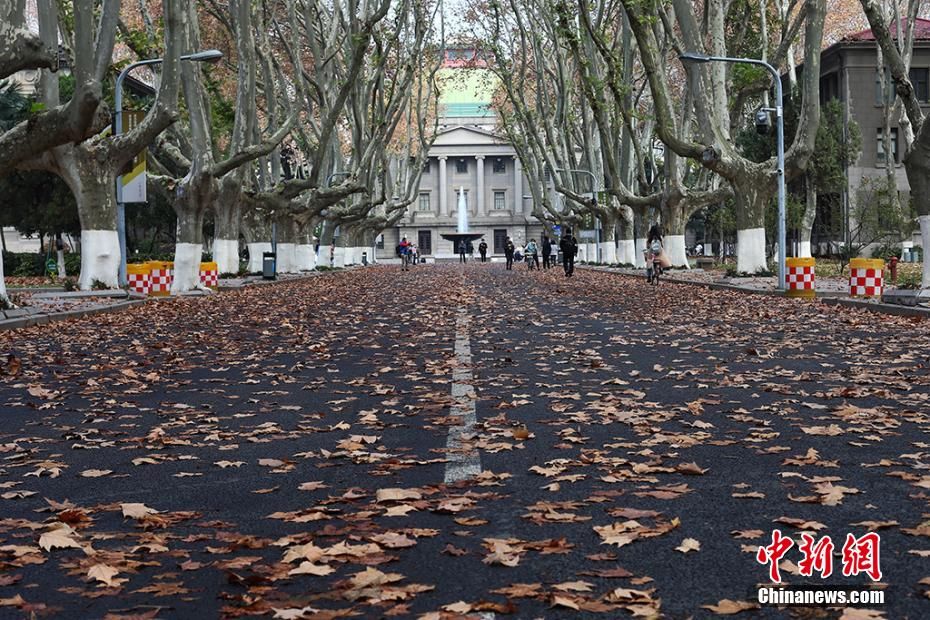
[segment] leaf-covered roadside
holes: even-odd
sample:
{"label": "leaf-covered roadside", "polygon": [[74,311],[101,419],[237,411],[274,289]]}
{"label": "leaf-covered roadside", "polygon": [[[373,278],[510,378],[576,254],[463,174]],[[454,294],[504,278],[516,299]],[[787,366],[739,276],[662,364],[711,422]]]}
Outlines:
{"label": "leaf-covered roadside", "polygon": [[[922,324],[829,307],[670,286],[654,290],[633,279],[581,271],[571,282],[546,274],[451,266],[399,272],[389,267],[339,274],[303,282],[164,304],[3,336],[0,543],[0,603],[19,612],[54,615],[76,608],[99,617],[187,617],[264,615],[282,618],[373,616],[458,617],[487,612],[515,616],[712,616],[754,609],[749,590],[768,574],[753,556],[775,526],[789,535],[879,531],[883,537],[883,568],[895,590],[884,617],[900,617],[926,602],[927,506],[927,332]],[[483,471],[474,481],[444,485],[446,433],[460,421],[449,413],[456,310],[462,305],[471,313],[478,426],[468,442],[480,452]],[[794,559],[781,567],[787,581],[801,584]]]}

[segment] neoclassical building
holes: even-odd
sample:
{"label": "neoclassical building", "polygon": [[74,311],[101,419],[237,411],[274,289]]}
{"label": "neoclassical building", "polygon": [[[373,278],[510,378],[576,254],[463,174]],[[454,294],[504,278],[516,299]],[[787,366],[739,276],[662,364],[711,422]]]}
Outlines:
{"label": "neoclassical building", "polygon": [[539,241],[543,228],[540,222],[531,215],[532,201],[527,195],[528,183],[514,149],[506,140],[495,134],[496,119],[490,107],[489,73],[473,60],[472,51],[465,49],[449,49],[441,75],[442,85],[440,131],[430,150],[420,183],[419,197],[394,229],[384,231],[377,258],[392,258],[396,246],[403,237],[418,245],[421,256],[431,260],[457,258],[452,243],[439,236],[445,232],[455,232],[457,227],[457,210],[459,189],[464,188],[470,230],[483,233],[492,256],[503,256],[504,242],[509,235],[518,246],[533,238]]}

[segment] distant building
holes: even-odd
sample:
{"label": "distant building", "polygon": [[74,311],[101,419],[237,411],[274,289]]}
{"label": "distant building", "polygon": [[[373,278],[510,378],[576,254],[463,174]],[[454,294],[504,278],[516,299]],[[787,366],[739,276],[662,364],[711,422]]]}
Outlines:
{"label": "distant building", "polygon": [[[877,68],[877,44],[872,30],[864,30],[846,36],[824,50],[821,55],[821,103],[837,99],[845,104],[847,118],[859,125],[862,138],[862,151],[857,161],[847,168],[847,196],[821,196],[818,202],[818,212],[812,237],[812,248],[826,249],[830,242],[842,241],[842,237],[837,238],[836,231],[842,230],[842,223],[833,221],[842,210],[844,198],[851,205],[855,204],[859,187],[867,180],[885,178],[887,165],[894,165],[898,192],[909,194],[909,185],[901,162],[904,154],[904,142],[898,126],[891,126],[892,153],[884,153],[882,136],[884,128],[883,98],[894,97],[890,77],[887,81],[889,91],[882,94],[880,78]],[[930,19],[917,19],[915,23],[915,37],[910,72],[910,78],[926,115],[930,107]],[[892,22],[890,31],[895,32],[896,24]]]}
{"label": "distant building", "polygon": [[[384,232],[379,243],[378,258],[392,258],[396,246],[403,237],[418,245],[421,256],[434,260],[456,258],[455,247],[439,235],[457,230],[458,190],[464,187],[470,230],[483,233],[492,256],[503,256],[505,239],[510,236],[516,245],[524,245],[530,238],[541,239],[542,225],[532,214],[532,200],[524,197],[528,192],[528,183],[515,151],[507,140],[495,134],[497,119],[490,105],[496,78],[472,48],[448,48],[438,78],[441,86],[439,134],[430,150],[420,184],[419,196],[396,228]],[[474,243],[476,258],[479,240]]]}

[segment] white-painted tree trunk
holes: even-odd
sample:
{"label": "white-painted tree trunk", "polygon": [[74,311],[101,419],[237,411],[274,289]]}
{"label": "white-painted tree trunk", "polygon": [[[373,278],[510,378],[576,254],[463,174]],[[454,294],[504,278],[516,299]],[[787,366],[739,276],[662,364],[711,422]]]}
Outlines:
{"label": "white-painted tree trunk", "polygon": [[690,268],[685,245],[685,235],[666,235],[664,239],[664,247],[666,254],[671,262],[672,266]]}
{"label": "white-painted tree trunk", "polygon": [[618,261],[620,264],[635,265],[636,261],[635,252],[636,254],[635,241],[632,239],[623,239],[619,241],[618,256]]}
{"label": "white-painted tree trunk", "polygon": [[647,245],[647,238],[635,238],[635,247],[634,256],[635,260],[634,265],[638,268],[645,268],[646,266],[644,253]]}
{"label": "white-painted tree trunk", "polygon": [[334,259],[333,266],[338,268],[345,267],[345,248],[337,246],[334,252]]}
{"label": "white-painted tree trunk", "polygon": [[217,264],[219,274],[223,274],[228,273],[237,274],[239,270],[239,244],[237,239],[222,239],[218,238],[214,240],[213,249],[213,259]]}
{"label": "white-painted tree trunk", "polygon": [[801,241],[799,245],[799,257],[808,258],[812,256],[811,251],[811,241]]}
{"label": "white-painted tree trunk", "polygon": [[270,242],[255,242],[247,244],[249,254],[248,269],[248,273],[261,273],[263,269],[263,252],[272,252],[272,246]]}
{"label": "white-painted tree trunk", "polygon": [[922,279],[921,288],[930,288],[930,260],[927,253],[930,249],[930,215],[922,215],[917,218],[920,224],[922,255]]}
{"label": "white-painted tree trunk", "polygon": [[4,307],[9,300],[5,283],[5,279],[3,265],[3,259],[2,252],[0,252],[0,307]]}
{"label": "white-painted tree trunk", "polygon": [[590,262],[594,261],[597,257],[595,250],[598,247],[592,243],[582,243],[581,246],[582,250],[582,254],[579,260]]}
{"label": "white-painted tree trunk", "polygon": [[292,243],[277,243],[277,262],[276,267],[277,273],[296,273],[298,269],[296,253],[296,244]]}
{"label": "white-painted tree trunk", "polygon": [[64,250],[60,249],[57,252],[57,269],[59,278],[65,278],[67,275],[66,270]]}
{"label": "white-painted tree trunk", "polygon": [[615,243],[612,241],[600,242],[600,248],[601,262],[608,264],[615,264],[617,261],[617,249]]}
{"label": "white-painted tree trunk", "polygon": [[296,255],[297,267],[299,271],[309,271],[315,268],[316,255],[312,244],[298,244],[296,248]]}
{"label": "white-painted tree trunk", "polygon": [[346,246],[343,250],[343,266],[347,266],[357,264],[356,254],[357,248],[353,246]]}
{"label": "white-painted tree trunk", "polygon": [[81,290],[91,290],[95,281],[99,281],[109,288],[114,289],[118,288],[118,276],[120,261],[120,250],[118,234],[116,230],[81,230],[81,270],[78,285]]}
{"label": "white-painted tree trunk", "polygon": [[767,266],[765,251],[765,228],[759,228],[737,230],[737,272],[753,274],[761,270],[765,270]]}
{"label": "white-painted tree trunk", "polygon": [[173,281],[171,287],[171,294],[175,295],[194,290],[201,290],[209,293],[213,291],[205,286],[200,282],[200,268],[203,248],[202,244],[192,243],[176,243],[173,273]]}

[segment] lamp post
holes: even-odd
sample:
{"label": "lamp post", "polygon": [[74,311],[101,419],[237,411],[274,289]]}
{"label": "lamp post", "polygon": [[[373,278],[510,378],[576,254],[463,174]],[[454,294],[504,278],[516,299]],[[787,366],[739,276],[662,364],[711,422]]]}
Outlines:
{"label": "lamp post", "polygon": [[717,56],[711,56],[695,53],[683,53],[678,58],[684,62],[691,62],[703,64],[711,62],[719,62],[751,64],[763,67],[772,75],[775,86],[776,96],[775,108],[763,108],[764,112],[774,111],[776,115],[777,143],[778,206],[778,288],[783,292],[786,288],[786,198],[784,146],[783,95],[781,77],[776,68],[763,60],[746,58],[736,58]]}
{"label": "lamp post", "polygon": [[[125,214],[125,205],[123,201],[121,184],[117,182],[117,229],[121,254],[119,272],[119,286],[127,286],[127,252]],[[119,73],[115,88],[115,123],[116,135],[122,134],[123,126],[122,118],[123,110],[123,83],[130,72],[141,66],[158,64],[163,62],[164,58],[156,58],[137,61],[129,65]],[[218,50],[212,49],[181,56],[179,60],[186,60],[198,62],[217,62],[223,57],[223,53]]]}

